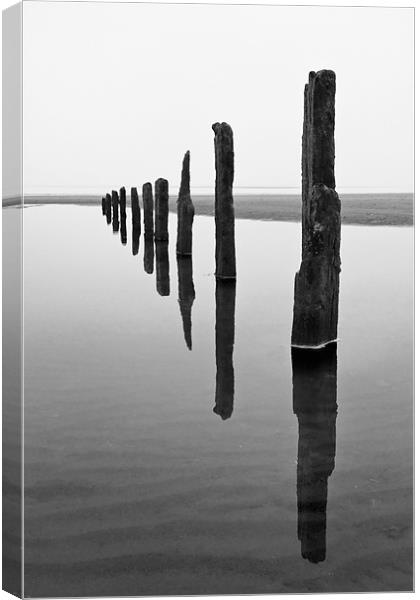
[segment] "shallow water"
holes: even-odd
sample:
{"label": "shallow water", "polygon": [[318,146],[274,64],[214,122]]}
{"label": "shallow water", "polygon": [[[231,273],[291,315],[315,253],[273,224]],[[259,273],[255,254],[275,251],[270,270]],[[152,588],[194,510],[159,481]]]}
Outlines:
{"label": "shallow water", "polygon": [[290,351],[294,275],[300,264],[300,224],[236,220],[237,282],[216,292],[214,276],[214,223],[211,217],[195,217],[192,283],[188,261],[177,264],[175,253],[176,215],[170,215],[169,266],[165,262],[165,247],[156,248],[159,262],[150,272],[153,248],[140,237],[138,254],[133,257],[130,213],[126,247],[106,224],[99,207],[45,206],[25,208],[24,236],[25,284],[25,596],[123,595],[412,590],[412,228],[343,226],[342,231],[342,265],[338,344],[315,365],[303,365]]}

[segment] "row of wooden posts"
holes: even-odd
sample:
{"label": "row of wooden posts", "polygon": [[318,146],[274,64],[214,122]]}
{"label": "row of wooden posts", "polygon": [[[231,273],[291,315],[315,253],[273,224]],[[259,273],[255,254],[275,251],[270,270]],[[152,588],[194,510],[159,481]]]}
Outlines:
{"label": "row of wooden posts", "polygon": [[[311,73],[304,94],[304,118],[302,142],[302,259],[300,268],[295,278],[293,320],[291,342],[293,347],[308,349],[318,349],[337,340],[340,257],[341,208],[339,198],[335,190],[334,166],[335,158],[334,130],[335,124],[335,100],[336,82],[335,73],[329,69]],[[213,124],[214,137],[216,177],[215,184],[215,260],[216,266],[215,275],[218,280],[236,280],[235,225],[233,195],[234,163],[233,132],[230,126],[225,122]],[[144,183],[142,191],[145,238],[154,237],[156,241],[168,241],[168,219],[169,203],[168,180],[160,178],[155,183],[153,212],[153,192],[151,183]],[[192,230],[194,210],[190,192],[190,155],[188,151],[184,157],[177,206],[177,234],[176,251],[178,256],[192,256]],[[120,204],[121,215],[126,215],[126,189],[121,187],[120,194],[115,191],[101,199],[103,211],[111,220],[111,209],[116,215]],[[141,228],[139,199],[136,188],[131,188],[131,200],[133,227]]]}

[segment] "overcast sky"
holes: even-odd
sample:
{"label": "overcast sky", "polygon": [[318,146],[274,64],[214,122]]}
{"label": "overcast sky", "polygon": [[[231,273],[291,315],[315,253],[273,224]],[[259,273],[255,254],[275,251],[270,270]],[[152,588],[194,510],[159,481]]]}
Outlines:
{"label": "overcast sky", "polygon": [[234,130],[236,187],[299,187],[304,86],[310,70],[333,69],[337,77],[336,114],[336,177],[338,190],[387,189],[391,191],[413,191],[413,42],[413,9],[256,6],[24,2],[24,193],[104,193],[111,188],[138,186],[164,176],[173,188],[178,188],[183,154],[188,148],[191,152],[191,181],[193,188],[214,186],[213,121],[227,121]]}

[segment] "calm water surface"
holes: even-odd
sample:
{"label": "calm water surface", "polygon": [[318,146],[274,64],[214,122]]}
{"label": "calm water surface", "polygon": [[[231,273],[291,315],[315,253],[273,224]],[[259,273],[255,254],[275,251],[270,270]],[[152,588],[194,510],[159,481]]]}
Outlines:
{"label": "calm water surface", "polygon": [[304,365],[290,350],[294,275],[300,264],[300,224],[236,220],[238,284],[216,289],[214,277],[214,223],[211,217],[195,217],[193,262],[177,262],[175,254],[176,217],[170,214],[170,248],[147,245],[141,236],[138,254],[133,256],[130,209],[127,221],[127,246],[106,222],[98,207],[44,206],[25,208],[25,566],[25,596],[123,595],[412,590],[412,228],[342,227],[342,271],[340,297],[339,344],[314,364]]}

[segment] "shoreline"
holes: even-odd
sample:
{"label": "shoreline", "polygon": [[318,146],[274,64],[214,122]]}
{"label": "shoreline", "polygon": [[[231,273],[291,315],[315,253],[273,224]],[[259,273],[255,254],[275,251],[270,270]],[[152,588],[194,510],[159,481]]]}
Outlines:
{"label": "shoreline", "polygon": [[[340,196],[342,207],[342,224],[381,226],[412,226],[414,222],[414,193],[392,193],[388,194],[378,193],[364,194],[344,194]],[[234,196],[235,217],[239,219],[301,222],[301,195],[281,195],[253,194],[251,195],[238,195]],[[65,204],[92,206],[101,204],[101,196],[95,195],[44,195],[40,196],[28,195],[25,199],[25,205]],[[214,216],[214,195],[192,195],[196,216]],[[16,198],[4,198],[2,207],[16,206],[20,205],[20,200]],[[177,195],[169,195],[169,212],[176,212]],[[128,194],[126,205],[130,206],[130,198]]]}

